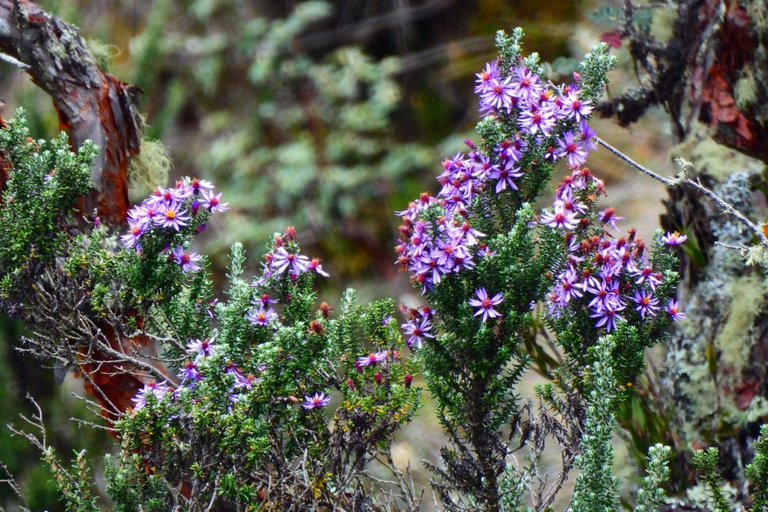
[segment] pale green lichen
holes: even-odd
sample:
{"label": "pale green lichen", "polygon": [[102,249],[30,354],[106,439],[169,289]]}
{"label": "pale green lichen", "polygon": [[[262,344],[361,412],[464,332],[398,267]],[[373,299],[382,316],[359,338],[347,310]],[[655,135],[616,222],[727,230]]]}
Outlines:
{"label": "pale green lichen", "polygon": [[132,195],[140,197],[146,196],[156,187],[167,183],[169,172],[172,164],[168,150],[160,141],[142,138],[139,154],[130,159],[128,170],[128,177]]}
{"label": "pale green lichen", "polygon": [[715,345],[721,351],[720,364],[730,368],[724,368],[726,374],[731,374],[729,370],[742,369],[747,365],[754,335],[753,328],[755,320],[763,308],[766,301],[766,293],[768,293],[768,284],[760,277],[753,274],[736,278],[730,285],[731,300],[728,308],[727,319],[720,332],[715,339]]}
{"label": "pale green lichen", "polygon": [[742,71],[740,77],[736,83],[734,89],[734,96],[737,105],[741,110],[745,110],[758,101],[759,95],[758,83],[757,83],[753,68],[750,66],[745,66]]}
{"label": "pale green lichen", "polygon": [[680,143],[671,150],[674,157],[688,160],[697,173],[704,173],[721,180],[735,172],[742,172],[762,169],[764,163],[715,142],[710,136],[711,130],[701,125]]}

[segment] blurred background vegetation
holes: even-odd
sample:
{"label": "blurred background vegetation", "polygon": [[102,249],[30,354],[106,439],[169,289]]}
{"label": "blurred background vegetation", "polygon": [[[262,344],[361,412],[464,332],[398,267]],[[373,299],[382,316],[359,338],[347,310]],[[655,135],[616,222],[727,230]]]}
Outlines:
{"label": "blurred background vegetation", "polygon": [[[583,54],[602,34],[604,19],[590,15],[602,6],[620,4],[610,0],[535,2],[516,0],[342,0],[314,1],[270,0],[42,0],[43,7],[78,26],[106,70],[144,90],[140,106],[147,120],[140,159],[132,167],[132,199],[141,199],[153,186],[188,174],[213,181],[233,208],[208,230],[199,248],[212,257],[214,276],[221,275],[230,243],[241,240],[250,254],[252,270],[270,234],[293,224],[306,254],[321,257],[332,276],[321,295],[332,300],[344,286],[355,286],[363,300],[388,296],[413,306],[420,300],[393,264],[397,224],[394,214],[424,190],[434,191],[441,160],[461,149],[477,119],[477,103],[472,91],[475,73],[494,56],[493,35],[497,29],[525,28],[527,52],[536,51],[550,64],[549,78],[556,81],[569,74],[575,63],[569,57]],[[85,447],[97,453],[110,444],[105,435],[67,420],[71,417],[90,418],[82,401],[71,396],[82,384],[51,370],[40,373],[38,364],[11,349],[21,334],[19,326],[3,319],[0,328],[0,458],[26,487],[33,509],[61,510],[46,472],[24,440],[11,439],[5,426],[26,409],[25,389],[42,403],[61,454]],[[658,226],[663,188],[616,165],[606,151],[597,151],[588,165],[607,182],[610,200],[646,238]],[[672,139],[665,116],[656,112],[629,133],[608,122],[595,122],[599,133],[637,159],[668,175],[673,173],[667,154]],[[53,137],[59,127],[50,99],[19,70],[0,61],[0,97],[7,105],[1,113],[7,119],[18,105],[25,107],[35,137]],[[442,444],[431,408],[427,407],[396,448],[398,457],[416,468]],[[617,49],[621,65],[614,77],[617,92],[634,79],[627,53]],[[10,500],[9,489],[0,487],[0,507]],[[425,484],[429,477],[421,470],[416,477]]]}

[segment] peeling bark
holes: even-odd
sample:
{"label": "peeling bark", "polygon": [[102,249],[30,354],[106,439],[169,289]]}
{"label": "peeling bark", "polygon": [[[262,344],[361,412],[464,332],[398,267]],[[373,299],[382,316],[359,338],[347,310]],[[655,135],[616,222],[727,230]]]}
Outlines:
{"label": "peeling bark", "polygon": [[123,83],[111,74],[102,71],[76,28],[57,17],[49,14],[29,0],[0,0],[0,50],[30,67],[26,71],[34,82],[51,96],[59,116],[60,127],[69,134],[72,147],[77,150],[88,138],[101,148],[92,170],[94,189],[83,205],[84,212],[90,214],[95,208],[103,221],[114,227],[123,226],[129,205],[127,183],[129,159],[139,153],[141,121],[135,106],[140,91],[137,87]]}
{"label": "peeling bark", "polygon": [[[128,190],[128,165],[130,158],[139,153],[142,124],[136,105],[140,90],[101,70],[76,27],[48,13],[30,0],[0,0],[0,51],[27,65],[25,70],[36,84],[51,96],[59,118],[60,128],[68,133],[73,150],[77,150],[87,140],[91,140],[101,148],[91,173],[94,190],[82,201],[81,210],[88,215],[96,211],[102,221],[114,228],[124,226],[129,205]],[[129,365],[115,361],[114,357],[91,350],[81,361],[80,368],[84,375],[86,389],[101,405],[104,416],[109,420],[117,419],[116,409],[121,413],[133,406],[131,399],[149,378]],[[94,322],[113,350],[133,356],[139,346],[150,355],[155,353],[152,341],[142,336],[132,339],[123,338],[115,327],[99,317]],[[0,190],[4,189],[9,164],[0,152]],[[0,118],[0,127],[5,125]]]}

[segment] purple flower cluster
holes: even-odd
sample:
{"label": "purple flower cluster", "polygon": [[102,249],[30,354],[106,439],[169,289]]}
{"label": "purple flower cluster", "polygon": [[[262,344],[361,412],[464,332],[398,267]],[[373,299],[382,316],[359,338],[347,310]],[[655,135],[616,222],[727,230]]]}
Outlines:
{"label": "purple flower cluster", "polygon": [[[422,287],[422,294],[432,290],[445,275],[475,267],[477,258],[487,256],[487,248],[478,240],[486,235],[472,227],[470,210],[478,196],[518,190],[520,182],[525,176],[523,162],[527,154],[539,148],[547,148],[543,158],[553,161],[566,158],[569,166],[576,167],[584,163],[589,151],[595,149],[595,131],[585,122],[593,108],[589,99],[582,99],[578,84],[555,87],[544,85],[540,77],[524,66],[517,66],[505,72],[493,61],[479,74],[475,91],[480,96],[481,112],[487,116],[509,115],[517,123],[515,136],[496,145],[489,154],[483,154],[471,141],[467,141],[470,151],[466,154],[459,153],[443,162],[444,172],[437,177],[441,187],[437,198],[424,193],[405,210],[397,213],[404,221],[400,229],[401,242],[396,248],[398,255],[397,264],[411,273],[412,280]],[[561,227],[574,228],[573,215],[558,211],[552,213],[551,222]],[[425,212],[440,206],[442,215],[428,221]]]}
{"label": "purple flower cluster", "polygon": [[560,127],[579,124],[578,131],[566,129],[555,139],[556,145],[551,144],[550,159],[566,158],[569,166],[575,167],[583,164],[586,159],[588,151],[595,148],[593,141],[595,133],[585,122],[593,110],[591,100],[582,98],[578,84],[571,84],[554,87],[545,85],[539,76],[524,66],[514,66],[509,73],[503,73],[495,61],[486,65],[485,69],[477,75],[475,92],[480,98],[480,111],[484,116],[505,113],[516,119],[520,133],[539,138],[537,142],[542,143],[554,136]]}
{"label": "purple flower cluster", "polygon": [[[586,306],[597,328],[602,328],[609,332],[614,330],[628,308],[634,309],[642,319],[657,316],[660,309],[660,301],[655,295],[657,286],[663,282],[662,273],[654,269],[647,260],[644,242],[631,230],[627,238],[614,238],[609,234],[610,230],[617,230],[616,221],[621,220],[613,208],[607,208],[595,214],[590,213],[597,196],[604,193],[604,185],[585,167],[566,177],[557,190],[553,207],[542,214],[540,222],[550,228],[564,231],[567,250],[567,264],[556,277],[556,281],[548,296],[549,314],[558,318],[562,310],[576,303]],[[683,318],[674,301],[670,301],[667,310],[673,320]]]}
{"label": "purple flower cluster", "polygon": [[[211,183],[204,180],[185,178],[177,182],[173,188],[159,188],[148,198],[128,212],[128,232],[120,237],[124,247],[135,249],[138,253],[142,251],[142,241],[151,230],[159,229],[178,232],[190,225],[193,220],[201,214],[201,208],[209,214],[225,211],[229,209],[226,203],[221,203],[221,193],[215,194]],[[199,262],[202,257],[193,252],[186,252],[182,246],[176,246],[171,253],[169,260],[181,266],[184,272],[194,272],[200,270]],[[205,224],[201,222],[196,224],[195,235],[205,230]]]}

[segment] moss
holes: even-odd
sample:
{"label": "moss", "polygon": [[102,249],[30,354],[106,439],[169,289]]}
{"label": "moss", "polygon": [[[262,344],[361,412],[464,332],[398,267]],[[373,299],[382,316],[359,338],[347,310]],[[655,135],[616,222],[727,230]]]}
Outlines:
{"label": "moss", "polygon": [[160,185],[167,183],[169,173],[172,163],[167,148],[159,141],[142,138],[139,154],[133,157],[129,164],[128,173],[129,183],[132,189],[131,195],[146,196],[155,188]]}

